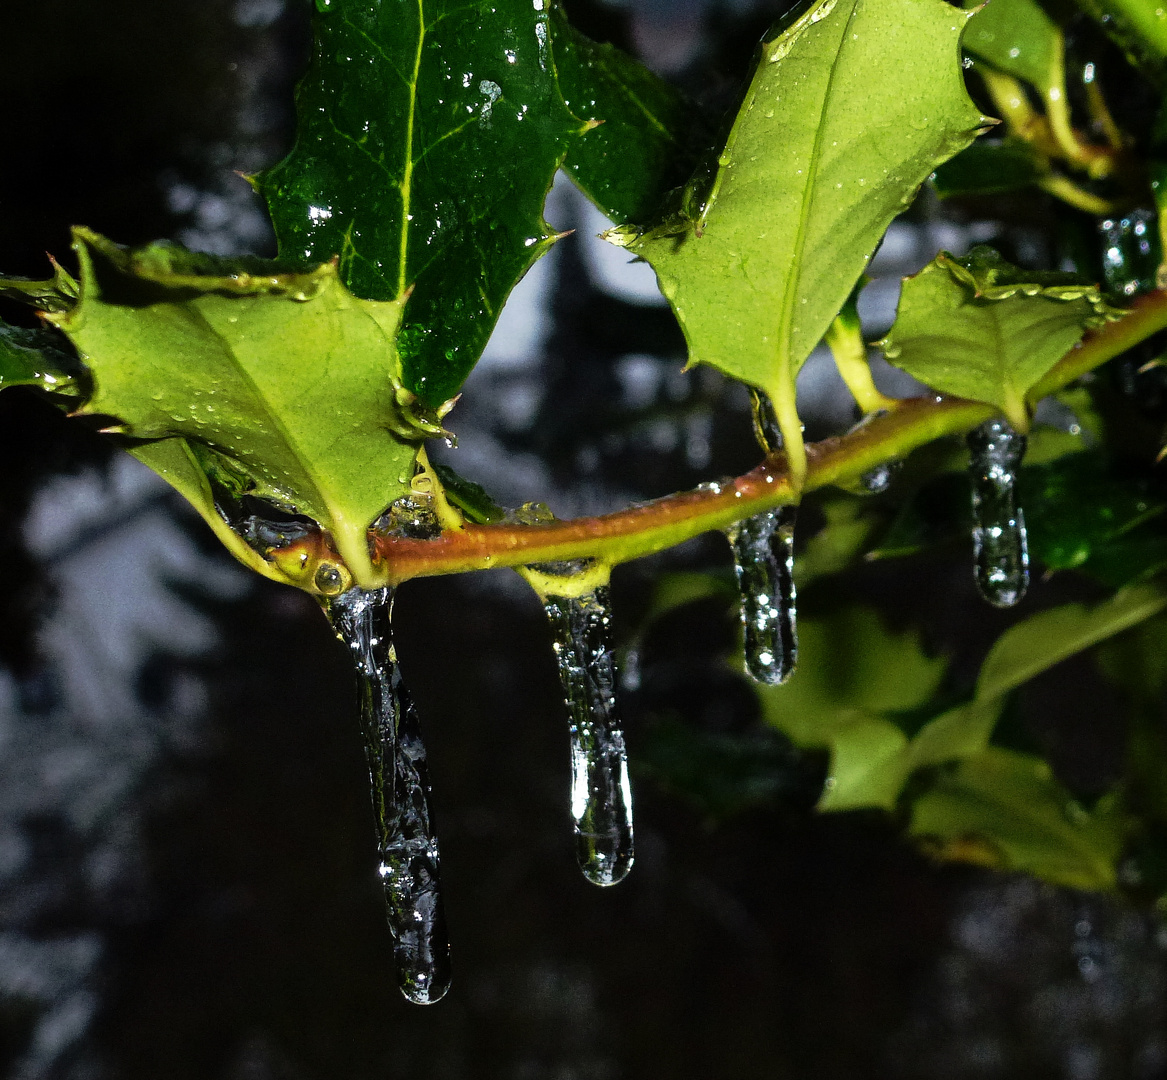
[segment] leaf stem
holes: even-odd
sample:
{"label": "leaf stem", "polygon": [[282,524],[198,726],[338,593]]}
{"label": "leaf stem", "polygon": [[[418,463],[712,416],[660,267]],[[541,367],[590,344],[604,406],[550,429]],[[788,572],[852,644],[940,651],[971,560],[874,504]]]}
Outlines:
{"label": "leaf stem", "polygon": [[[777,505],[797,500],[784,454],[774,454],[744,475],[600,516],[536,525],[509,524],[467,525],[427,541],[369,534],[377,565],[388,585],[415,577],[592,557],[609,566],[649,555]],[[963,434],[994,415],[992,406],[956,398],[924,396],[898,402],[890,412],[873,418],[848,433],[806,446],[807,468],[804,491],[853,480],[885,461],[904,457],[913,450],[942,437]],[[1167,326],[1167,290],[1139,296],[1124,318],[1091,332],[1061,359],[1028,395],[1031,403],[1058,389]]]}

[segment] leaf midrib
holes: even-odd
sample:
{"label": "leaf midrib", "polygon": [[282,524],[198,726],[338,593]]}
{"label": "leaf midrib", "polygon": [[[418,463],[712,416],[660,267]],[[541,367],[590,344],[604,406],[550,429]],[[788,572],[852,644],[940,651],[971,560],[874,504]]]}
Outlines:
{"label": "leaf midrib", "polygon": [[[827,105],[831,98],[838,67],[844,52],[848,47],[846,29],[862,0],[851,0],[850,12],[845,21],[841,35],[841,41],[831,65],[823,98],[823,106],[812,147],[791,261],[794,270],[787,279],[787,285],[784,291],[777,331],[779,347],[784,352],[781,358],[784,368],[790,364],[790,337],[795,301],[802,276],[803,254],[806,242],[809,217],[815,196],[815,182],[821,163],[821,148],[828,122]],[[804,32],[809,32],[813,27],[813,22]]]}
{"label": "leaf midrib", "polygon": [[415,121],[418,95],[417,91],[423,47],[426,34],[424,0],[418,0],[417,5],[418,28],[414,65],[408,85],[409,97],[406,131],[406,153],[400,190],[402,198],[402,209],[399,272],[396,296],[401,297],[406,288],[407,261],[412,179],[414,160]]}
{"label": "leaf midrib", "polygon": [[[240,360],[234,348],[222,333],[196,305],[191,305],[191,311],[220,345],[236,370],[262,405],[267,419],[278,433],[279,437],[289,449],[292,457],[303,471],[304,477],[311,483],[312,495],[318,504],[315,509],[317,513],[328,510],[329,502],[316,471],[310,464],[310,459],[282,421],[281,409],[277,409],[247,368]],[[200,438],[196,433],[184,438]]]}

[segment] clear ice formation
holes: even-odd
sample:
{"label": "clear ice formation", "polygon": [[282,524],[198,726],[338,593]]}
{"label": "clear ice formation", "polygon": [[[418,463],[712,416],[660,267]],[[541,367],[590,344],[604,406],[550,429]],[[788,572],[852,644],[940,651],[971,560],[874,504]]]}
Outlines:
{"label": "clear ice formation", "polygon": [[996,419],[981,425],[969,434],[967,440],[970,451],[969,473],[972,487],[973,540],[976,583],[984,598],[996,607],[1006,608],[1017,604],[1025,594],[1029,581],[1027,540],[1023,512],[1016,506],[1015,493],[1016,475],[1026,448],[1026,437],[1017,432],[1004,420]]}
{"label": "clear ice formation", "polygon": [[327,613],[339,638],[349,649],[357,671],[363,737],[371,784],[382,881],[400,989],[407,1000],[419,1004],[437,1003],[449,989],[451,978],[450,954],[440,886],[438,845],[431,815],[425,750],[413,701],[401,679],[391,633],[392,588],[369,591],[353,588],[328,602]]}
{"label": "clear ice formation", "polygon": [[792,506],[781,506],[747,518],[727,530],[734,557],[735,574],[741,598],[741,616],[744,628],[746,670],[756,681],[772,685],[782,684],[793,674],[797,657],[796,598],[793,576],[793,540],[797,509]]}
{"label": "clear ice formation", "polygon": [[[746,672],[757,681],[771,685],[782,684],[794,673],[797,656],[796,596],[793,574],[793,546],[797,506],[781,506],[760,513],[737,523],[725,531],[733,552],[736,579],[740,594],[740,609],[744,632]],[[782,447],[782,438],[771,399],[761,391],[752,390],[755,434],[764,450],[772,454]]]}
{"label": "clear ice formation", "polygon": [[552,627],[559,672],[569,715],[571,739],[571,811],[574,823],[577,857],[581,869],[589,881],[601,886],[614,885],[626,876],[634,861],[632,805],[625,740],[617,712],[608,587],[602,586],[579,597],[547,595],[542,600]]}

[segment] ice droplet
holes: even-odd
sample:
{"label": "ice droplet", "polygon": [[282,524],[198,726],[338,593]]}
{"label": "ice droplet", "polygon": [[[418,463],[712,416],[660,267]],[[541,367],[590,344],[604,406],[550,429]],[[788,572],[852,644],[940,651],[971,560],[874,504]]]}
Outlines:
{"label": "ice droplet", "polygon": [[608,588],[604,584],[579,596],[543,595],[543,604],[553,630],[555,652],[569,716],[571,740],[571,812],[574,824],[578,862],[585,876],[596,885],[610,886],[624,879],[634,862],[632,803],[625,741],[616,706],[614,664],[611,637]]}
{"label": "ice droplet", "polygon": [[428,1005],[441,999],[449,989],[451,977],[449,946],[440,887],[439,851],[430,808],[426,754],[413,701],[401,678],[391,632],[392,588],[369,591],[354,588],[327,602],[326,612],[340,640],[349,648],[357,672],[363,737],[371,784],[381,876],[401,993],[411,1002]]}
{"label": "ice droplet", "polygon": [[757,681],[772,685],[784,683],[794,672],[797,656],[796,597],[793,576],[793,541],[797,510],[794,506],[781,506],[747,518],[727,530],[734,556],[735,574],[741,597],[741,617],[744,628],[746,670]]}
{"label": "ice droplet", "polygon": [[970,451],[969,473],[972,487],[973,541],[976,583],[984,598],[996,607],[1010,607],[1018,603],[1025,594],[1028,584],[1028,549],[1023,512],[1016,507],[1015,494],[1016,473],[1026,448],[1026,437],[1018,433],[1004,420],[996,419],[981,425],[969,434],[967,440]]}
{"label": "ice droplet", "polygon": [[[782,684],[794,673],[797,656],[796,598],[793,574],[793,544],[797,507],[781,505],[738,522],[726,530],[734,556],[735,574],[740,594],[740,607],[743,626],[746,670],[755,680],[772,685]],[[755,434],[764,450],[771,454],[782,447],[782,439],[772,402],[765,393],[751,390]]]}

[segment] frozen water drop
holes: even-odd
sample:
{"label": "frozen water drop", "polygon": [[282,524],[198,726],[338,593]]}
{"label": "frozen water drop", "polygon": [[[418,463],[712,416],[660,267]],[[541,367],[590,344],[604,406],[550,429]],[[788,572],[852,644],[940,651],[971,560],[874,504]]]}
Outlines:
{"label": "frozen water drop", "polygon": [[797,656],[796,597],[793,575],[793,541],[797,510],[794,506],[781,506],[747,518],[727,530],[734,556],[735,574],[741,597],[741,617],[744,629],[746,670],[758,682],[775,685],[785,682],[793,674]]}
{"label": "frozen water drop", "polygon": [[425,751],[415,707],[400,674],[392,638],[391,617],[393,589],[368,591],[354,588],[327,602],[326,611],[340,640],[349,648],[357,673],[365,753],[369,769],[380,863],[379,867],[401,993],[409,1000],[422,1005],[439,1001],[449,989],[451,977],[449,948],[440,885],[438,845],[429,803],[429,785]]}
{"label": "frozen water drop", "polygon": [[559,672],[569,715],[571,740],[571,811],[574,824],[578,862],[586,878],[600,886],[614,885],[626,876],[634,861],[632,801],[624,736],[616,708],[615,671],[611,641],[608,587],[600,586],[580,596],[545,595],[542,600],[553,631]]}
{"label": "frozen water drop", "polygon": [[1028,584],[1028,549],[1023,512],[1016,506],[1015,491],[1016,473],[1026,448],[1026,437],[1017,432],[1004,420],[996,419],[981,425],[970,433],[967,440],[970,451],[969,473],[972,487],[973,541],[976,583],[984,598],[997,607],[1010,607],[1018,603],[1025,594]]}
{"label": "frozen water drop", "polygon": [[[780,506],[742,520],[726,530],[733,553],[744,629],[746,671],[756,680],[773,686],[785,682],[794,671],[797,655],[796,598],[793,574],[793,542],[797,511],[796,506]],[[772,400],[764,393],[755,389],[751,391],[755,433],[762,448],[769,454],[780,450],[783,442]]]}
{"label": "frozen water drop", "polygon": [[314,584],[323,596],[334,596],[343,591],[347,582],[347,576],[341,567],[333,563],[323,562],[317,567],[314,576]]}

